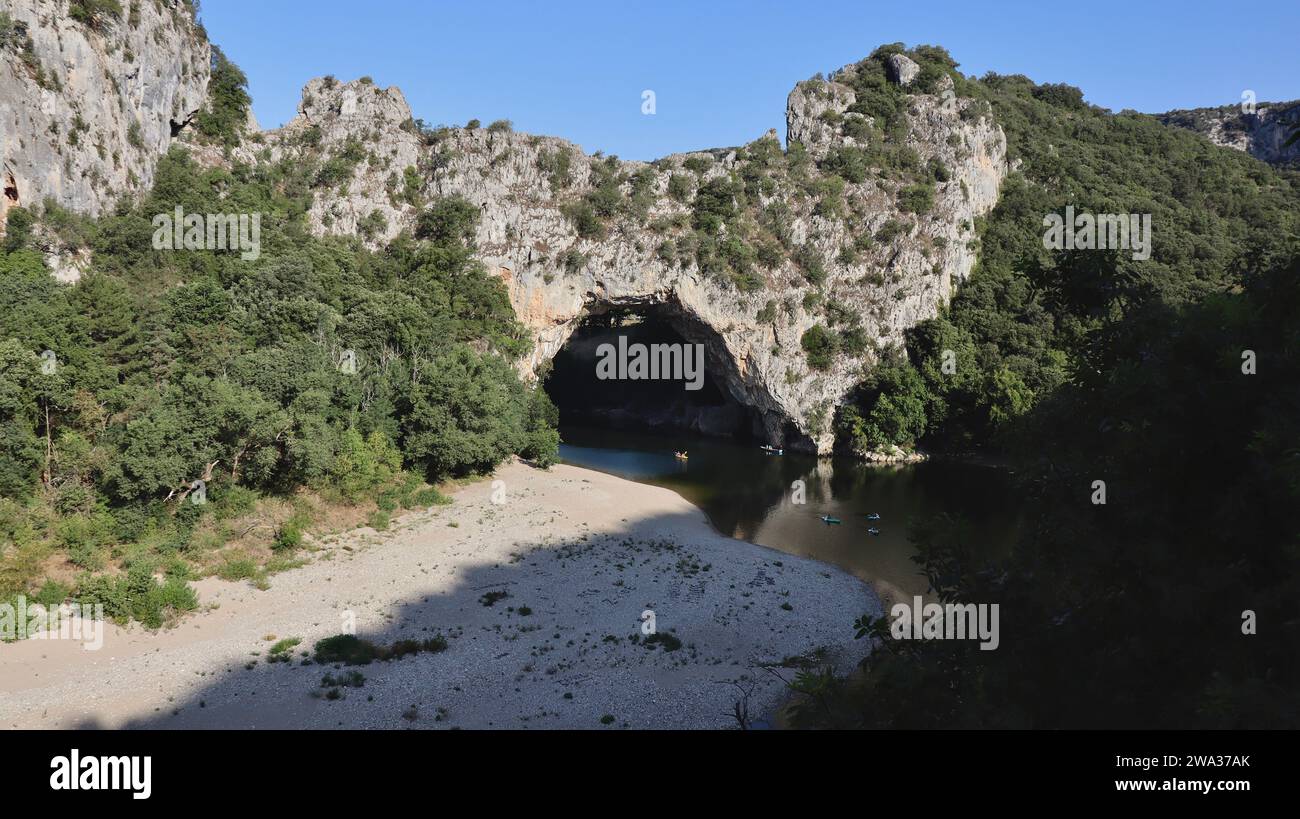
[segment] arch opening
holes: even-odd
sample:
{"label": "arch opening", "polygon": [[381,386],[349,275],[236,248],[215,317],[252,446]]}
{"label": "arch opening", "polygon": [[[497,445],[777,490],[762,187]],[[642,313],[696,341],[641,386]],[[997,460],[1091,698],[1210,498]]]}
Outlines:
{"label": "arch opening", "polygon": [[[669,302],[625,305],[596,305],[589,309],[550,364],[542,384],[560,412],[560,426],[585,426],[658,433],[688,432],[743,441],[765,440],[762,413],[735,395],[740,379],[734,360],[710,328]],[[657,358],[656,378],[644,366],[638,370],[632,362],[639,354],[647,364]],[[680,360],[681,368],[666,366]],[[624,369],[615,373],[621,358]]]}

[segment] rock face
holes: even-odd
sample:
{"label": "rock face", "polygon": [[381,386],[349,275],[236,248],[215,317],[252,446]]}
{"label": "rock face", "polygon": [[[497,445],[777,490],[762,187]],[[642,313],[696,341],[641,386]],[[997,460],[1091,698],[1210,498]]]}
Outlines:
{"label": "rock face", "polygon": [[[415,120],[399,89],[323,78],[307,83],[297,116],[280,130],[257,133],[251,119],[245,144],[227,152],[195,143],[189,146],[201,163],[212,165],[288,161],[319,169],[308,225],[318,234],[358,234],[375,247],[412,228],[420,211],[438,197],[461,196],[480,210],[476,239],[481,260],[504,284],[519,319],[533,333],[533,349],[518,365],[529,378],[542,370],[586,318],[615,310],[658,312],[687,340],[704,344],[709,374],[751,412],[753,432],[769,443],[827,453],[832,446],[834,410],[886,349],[901,345],[905,329],[935,315],[976,261],[975,218],[992,209],[1006,171],[1004,134],[980,105],[954,96],[945,77],[932,93],[907,93],[901,122],[884,125],[855,110],[854,65],[834,75],[797,84],[786,103],[787,151],[774,129],[745,146],[674,155],[648,164],[589,154],[563,139],[514,133],[509,127],[427,129]],[[73,209],[97,215],[120,196],[148,190],[158,158],[177,137],[189,143],[184,125],[205,102],[212,50],[181,0],[123,2],[123,20],[71,21],[65,0],[18,0],[12,15],[22,32],[0,52],[0,99],[5,207],[51,198]],[[811,360],[804,347],[819,339],[839,339],[842,349]],[[914,76],[915,62],[899,60],[889,70],[900,85]]]}
{"label": "rock face", "polygon": [[[308,82],[297,116],[283,128],[264,135],[273,160],[323,161],[350,154],[356,160],[348,176],[318,193],[308,218],[318,234],[362,232],[378,244],[413,226],[420,204],[441,196],[461,196],[480,209],[477,240],[481,259],[505,284],[518,317],[534,334],[534,349],[520,365],[525,374],[535,373],[558,352],[585,317],[620,308],[657,310],[685,337],[706,344],[706,365],[737,401],[758,411],[757,434],[773,443],[825,453],[833,446],[832,412],[883,349],[900,345],[906,328],[935,315],[975,262],[974,218],[991,210],[1006,172],[1004,135],[997,125],[941,86],[939,94],[909,96],[905,145],[920,163],[946,169],[933,191],[933,207],[920,214],[900,212],[899,192],[908,185],[887,173],[867,174],[832,197],[824,192],[837,184],[818,166],[840,148],[866,146],[844,124],[856,118],[869,130],[871,118],[849,111],[855,91],[843,82],[811,80],[798,84],[788,98],[787,137],[796,150],[784,153],[773,130],[746,147],[673,155],[650,164],[589,155],[562,139],[521,134],[502,128],[423,130],[414,125],[401,91],[361,81],[339,83],[329,78]],[[741,286],[701,260],[692,201],[699,188],[730,180],[744,187],[742,214],[718,230],[717,242],[726,244],[728,225],[750,225],[753,233],[736,239],[762,244],[764,236],[780,234],[776,255],[752,267],[761,281]],[[811,368],[800,341],[813,326],[834,324],[859,323],[866,350],[837,357],[823,369]],[[581,231],[571,209],[602,186],[617,185],[621,208],[599,226],[598,234]]]}
{"label": "rock face", "polygon": [[4,194],[0,199],[0,231],[5,211],[12,206],[38,204],[47,198],[75,210],[97,215],[123,195],[149,190],[158,157],[166,151],[175,134],[204,103],[210,71],[210,47],[182,0],[123,2],[121,20],[102,15],[89,23],[71,19],[67,0],[6,0],[3,6],[13,25],[0,47],[0,175]]}
{"label": "rock face", "polygon": [[1284,145],[1295,127],[1300,127],[1300,100],[1284,103],[1260,103],[1254,113],[1244,113],[1239,105],[1210,108],[1172,111],[1158,116],[1165,124],[1192,130],[1205,136],[1216,144],[1245,152],[1264,162],[1275,165],[1300,165],[1300,139],[1290,145]]}
{"label": "rock face", "polygon": [[894,54],[887,58],[886,65],[889,77],[894,82],[903,86],[908,86],[920,72],[920,66],[904,54]]}

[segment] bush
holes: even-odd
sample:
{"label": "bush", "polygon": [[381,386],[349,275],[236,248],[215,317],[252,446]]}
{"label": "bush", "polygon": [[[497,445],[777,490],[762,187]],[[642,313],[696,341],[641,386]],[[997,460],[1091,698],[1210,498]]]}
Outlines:
{"label": "bush", "polygon": [[170,577],[160,584],[153,576],[153,565],[145,560],[130,567],[126,575],[116,578],[104,575],[83,576],[78,582],[75,597],[81,605],[102,605],[107,616],[120,622],[135,620],[150,628],[160,628],[171,616],[196,609],[198,604],[197,594],[182,578]]}
{"label": "bush", "polygon": [[321,664],[367,665],[375,661],[389,661],[419,653],[439,653],[448,649],[448,641],[440,634],[423,641],[409,639],[399,640],[388,646],[379,645],[353,635],[341,634],[318,641],[315,645],[314,661]]}
{"label": "bush", "polygon": [[258,574],[258,566],[254,560],[247,558],[239,558],[227,557],[216,571],[217,576],[224,580],[235,581],[252,578]]}
{"label": "bush", "polygon": [[26,246],[31,236],[32,228],[36,221],[31,211],[23,207],[12,207],[8,212],[6,218],[6,227],[3,248],[6,253],[12,253]]}
{"label": "bush", "polygon": [[689,157],[682,162],[682,167],[698,175],[704,174],[713,165],[713,161],[711,157],[699,155]]}
{"label": "bush", "polygon": [[416,492],[413,497],[413,502],[414,506],[423,507],[428,507],[438,505],[447,505],[452,503],[452,499],[440,492],[437,488],[431,487],[427,487]]}
{"label": "bush", "polygon": [[390,512],[380,509],[371,513],[367,520],[367,525],[371,528],[377,531],[383,531],[387,530],[390,524]]}
{"label": "bush", "polygon": [[874,237],[874,241],[884,244],[890,242],[905,231],[905,226],[899,221],[892,219],[887,219],[875,233]]}
{"label": "bush", "polygon": [[571,170],[572,158],[571,150],[566,146],[561,146],[550,152],[544,151],[538,155],[537,165],[540,170],[547,174],[549,183],[553,189],[560,190],[569,187],[572,183],[572,174]]}
{"label": "bush", "polygon": [[56,526],[57,537],[62,548],[66,550],[70,561],[78,567],[90,570],[97,570],[104,567],[104,548],[114,540],[115,521],[107,512],[99,512],[92,515],[77,515],[65,518],[59,521]]}
{"label": "bush", "polygon": [[805,353],[809,366],[815,369],[824,370],[830,367],[838,351],[839,342],[836,336],[819,323],[805,331],[801,338],[801,346]]}
{"label": "bush", "polygon": [[870,170],[865,151],[860,148],[849,146],[843,146],[835,149],[829,154],[823,164],[824,171],[828,173],[838,175],[848,182],[853,183],[861,183],[865,181]]}
{"label": "bush", "polygon": [[339,447],[330,470],[331,483],[349,500],[355,501],[392,480],[401,468],[401,453],[381,431],[375,430],[363,438],[360,432],[354,428],[349,428],[340,437]]}
{"label": "bush", "polygon": [[268,650],[267,657],[267,663],[290,662],[292,649],[301,643],[301,638],[286,638],[278,641]]}
{"label": "bush", "polygon": [[310,524],[310,517],[305,511],[297,511],[277,529],[272,549],[276,551],[292,551],[301,547],[305,528]]}
{"label": "bush", "polygon": [[198,132],[210,139],[229,146],[237,145],[246,123],[251,100],[247,90],[247,76],[214,44],[211,49],[211,72],[208,88],[208,104],[195,115],[194,125]]}
{"label": "bush", "polygon": [[256,508],[259,497],[258,491],[236,484],[220,483],[215,491],[209,491],[208,498],[215,517],[220,520],[236,518],[253,512]]}
{"label": "bush", "polygon": [[473,241],[479,217],[479,209],[460,196],[440,197],[420,214],[416,221],[415,238],[429,241],[437,245],[452,247],[468,245]]}
{"label": "bush", "polygon": [[72,591],[71,587],[51,579],[46,579],[42,585],[33,597],[33,602],[48,607],[58,606],[67,600]]}
{"label": "bush", "polygon": [[700,185],[695,197],[694,206],[693,224],[695,228],[710,236],[715,235],[723,223],[731,220],[736,215],[735,188],[729,179],[722,177],[715,177]]}
{"label": "bush", "polygon": [[795,262],[799,266],[808,282],[816,287],[820,287],[826,281],[827,273],[820,254],[812,244],[806,243],[799,248],[794,257]]}
{"label": "bush", "polygon": [[908,186],[901,190],[898,195],[898,206],[901,211],[922,214],[927,213],[932,209],[934,202],[934,188],[932,184],[917,184]]}
{"label": "bush", "polygon": [[354,635],[341,634],[320,640],[314,645],[314,660],[321,664],[342,663],[346,665],[367,665],[378,657],[379,651],[375,645]]}
{"label": "bush", "polygon": [[119,0],[69,0],[68,14],[70,18],[94,30],[101,30],[109,20],[116,21],[121,19],[123,10]]}
{"label": "bush", "polygon": [[604,232],[603,225],[592,204],[587,199],[566,203],[562,208],[562,212],[573,224],[579,237],[589,239],[596,239],[601,237]]}
{"label": "bush", "polygon": [[678,202],[684,203],[688,201],[691,195],[694,186],[690,177],[682,174],[671,174],[668,180],[667,191],[669,197]]}

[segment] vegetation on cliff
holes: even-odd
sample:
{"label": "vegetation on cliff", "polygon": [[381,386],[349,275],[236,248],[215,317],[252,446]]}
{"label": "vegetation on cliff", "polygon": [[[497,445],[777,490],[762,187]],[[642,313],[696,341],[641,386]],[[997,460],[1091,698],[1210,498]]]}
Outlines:
{"label": "vegetation on cliff", "polygon": [[[1276,265],[1296,253],[1300,193],[1295,176],[1279,172],[1243,154],[1216,147],[1196,135],[1164,126],[1153,116],[1131,113],[1113,114],[1084,103],[1080,90],[1063,85],[1036,85],[1025,77],[991,75],[958,83],[958,92],[985,100],[1007,135],[1009,160],[1021,165],[1005,182],[996,209],[979,225],[980,255],[975,271],[941,315],[909,330],[907,345],[865,379],[856,397],[840,414],[837,427],[844,444],[863,451],[894,445],[952,452],[1012,443],[1002,437],[1009,421],[1024,415],[1062,385],[1095,368],[1098,341],[1111,326],[1145,303],[1183,305],[1240,287],[1248,273]],[[1079,212],[1152,214],[1152,258],[1137,262],[1125,251],[1053,252],[1043,249],[1044,215],[1062,212],[1070,204]],[[910,52],[920,61],[937,59],[935,48]]]}
{"label": "vegetation on cliff", "polygon": [[[1293,512],[1300,504],[1300,348],[1296,178],[1139,114],[1111,114],[1085,104],[1078,89],[991,75],[964,88],[989,102],[1021,170],[1008,179],[997,207],[980,228],[982,250],[976,272],[941,316],[911,329],[906,350],[873,372],[839,418],[841,434],[855,447],[920,443],[938,450],[994,449],[1014,458],[1030,517],[1008,558],[984,564],[962,521],[945,518],[915,525],[919,567],[942,602],[1000,604],[1001,647],[983,652],[973,640],[892,640],[886,620],[860,623],[865,634],[885,639],[861,678],[845,681],[825,672],[803,673],[796,686],[809,695],[799,713],[804,724],[873,727],[1276,727],[1300,725],[1294,601],[1300,593],[1300,542]],[[1098,213],[1152,213],[1154,250],[1147,261],[1121,251],[1044,251],[1042,219],[1068,205]]]}
{"label": "vegetation on cliff", "polygon": [[[453,199],[434,202],[420,218],[419,238],[404,235],[380,253],[366,251],[357,239],[313,239],[303,225],[311,169],[288,165],[203,169],[177,148],[161,162],[152,194],[99,220],[80,218],[47,204],[37,220],[23,207],[10,210],[0,278],[0,599],[23,593],[53,603],[68,595],[107,602],[111,614],[160,623],[160,608],[185,608],[184,579],[206,572],[241,578],[288,565],[319,500],[362,503],[384,512],[436,502],[440,496],[425,483],[487,471],[514,453],[545,462],[556,452],[555,414],[543,392],[522,385],[512,365],[526,345],[501,283],[485,274],[468,239],[477,210]],[[154,217],[178,209],[187,214],[261,213],[260,256],[245,260],[239,251],[153,250]],[[59,233],[65,245],[93,248],[90,271],[72,286],[51,278],[35,245],[41,232]],[[152,592],[156,572],[172,578]],[[199,479],[206,504],[192,503]]]}

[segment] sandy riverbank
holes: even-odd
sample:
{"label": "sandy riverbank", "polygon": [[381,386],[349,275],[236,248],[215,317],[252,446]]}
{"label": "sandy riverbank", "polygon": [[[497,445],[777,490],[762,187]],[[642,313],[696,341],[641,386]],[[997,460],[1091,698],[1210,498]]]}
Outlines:
{"label": "sandy riverbank", "polygon": [[[270,590],[212,579],[197,584],[204,610],[159,633],[108,626],[102,650],[88,652],[75,642],[41,640],[0,645],[0,727],[322,728],[605,728],[734,728],[731,711],[744,688],[752,716],[767,713],[785,697],[784,686],[765,666],[823,647],[842,672],[852,668],[867,648],[853,639],[852,620],[866,612],[880,614],[880,603],[867,585],[832,566],[721,536],[712,529],[701,511],[671,491],[561,464],[545,472],[515,462],[499,469],[505,503],[493,504],[489,480],[459,490],[453,505],[405,515],[383,536],[364,529],[324,542],[308,566],[272,577]],[[364,686],[339,689],[342,699],[320,697],[322,676],[334,668],[302,664],[302,651],[343,629],[351,612],[358,636],[380,643],[445,635],[448,649],[360,667]],[[682,641],[673,652],[632,642],[645,609],[654,610],[657,629]],[[291,663],[266,663],[270,637],[302,639]],[[482,597],[492,591],[509,595],[486,607]]]}

